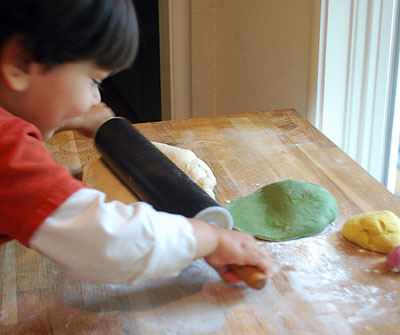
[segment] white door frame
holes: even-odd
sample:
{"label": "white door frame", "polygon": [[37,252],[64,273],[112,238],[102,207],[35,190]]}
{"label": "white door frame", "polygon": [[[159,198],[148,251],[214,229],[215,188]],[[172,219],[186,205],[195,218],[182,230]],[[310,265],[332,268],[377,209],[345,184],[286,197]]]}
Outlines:
{"label": "white door frame", "polygon": [[392,127],[388,129],[390,138],[391,145],[388,146],[386,154],[387,158],[387,187],[393,194],[396,188],[397,172],[397,162],[399,158],[400,126],[400,49],[400,5],[398,1],[396,11],[397,17],[396,22],[397,24],[395,29],[396,33],[395,58],[394,56],[395,62],[393,75],[394,79],[394,84],[392,92],[392,103],[391,107],[393,111],[390,122]]}
{"label": "white door frame", "polygon": [[191,8],[190,1],[186,0],[159,0],[160,69],[161,79],[161,112],[162,120],[191,118]]}
{"label": "white door frame", "polygon": [[392,130],[393,112],[391,98],[394,82],[392,77],[395,61],[396,20],[397,16],[398,0],[321,0],[321,12],[319,56],[319,69],[315,115],[310,115],[310,120],[327,136],[383,184],[387,184],[388,158],[387,154],[393,137]]}

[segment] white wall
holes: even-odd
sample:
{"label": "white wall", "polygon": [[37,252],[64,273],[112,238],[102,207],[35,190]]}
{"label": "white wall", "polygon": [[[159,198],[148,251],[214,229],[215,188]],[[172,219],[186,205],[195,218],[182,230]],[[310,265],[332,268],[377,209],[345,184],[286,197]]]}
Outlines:
{"label": "white wall", "polygon": [[192,116],[210,115],[247,112],[286,108],[295,108],[305,116],[313,105],[308,105],[308,101],[316,101],[308,98],[315,93],[318,45],[319,19],[319,0],[193,0],[191,4],[192,12],[192,55]]}

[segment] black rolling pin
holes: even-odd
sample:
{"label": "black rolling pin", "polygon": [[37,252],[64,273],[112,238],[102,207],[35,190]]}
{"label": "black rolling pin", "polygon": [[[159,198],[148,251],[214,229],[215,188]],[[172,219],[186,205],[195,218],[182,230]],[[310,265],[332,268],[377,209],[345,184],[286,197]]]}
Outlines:
{"label": "black rolling pin", "polygon": [[221,206],[160,151],[124,118],[116,117],[105,122],[98,131],[95,137],[95,143],[105,162],[128,187],[134,193],[142,200],[149,203],[158,210],[183,215],[188,218],[193,217],[205,208]]}
{"label": "black rolling pin", "polygon": [[[233,220],[229,212],[221,206],[159,150],[124,118],[116,117],[105,122],[99,129],[95,137],[95,144],[105,162],[117,176],[127,185],[130,190],[142,200],[149,203],[158,210],[183,215],[189,218],[194,217],[219,226],[223,228],[231,229]],[[257,268],[248,266],[234,268],[235,274],[253,288],[260,289],[265,285],[266,277],[263,273],[259,272]]]}

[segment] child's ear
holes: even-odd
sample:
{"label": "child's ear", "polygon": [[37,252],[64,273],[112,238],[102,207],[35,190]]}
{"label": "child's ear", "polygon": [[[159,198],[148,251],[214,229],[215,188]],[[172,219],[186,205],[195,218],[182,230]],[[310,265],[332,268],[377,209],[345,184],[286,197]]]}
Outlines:
{"label": "child's ear", "polygon": [[0,74],[3,78],[3,79],[10,88],[16,91],[24,91],[29,87],[30,81],[30,70],[31,59],[30,55],[23,50],[22,43],[22,36],[18,35],[13,35],[2,45],[0,52]]}

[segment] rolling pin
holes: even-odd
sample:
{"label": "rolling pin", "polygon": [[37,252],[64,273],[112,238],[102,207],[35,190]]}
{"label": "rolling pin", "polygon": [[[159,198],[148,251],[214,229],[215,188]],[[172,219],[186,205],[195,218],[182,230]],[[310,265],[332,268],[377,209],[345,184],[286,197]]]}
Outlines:
{"label": "rolling pin", "polygon": [[[233,221],[231,214],[217,202],[213,199],[199,186],[160,151],[124,118],[116,117],[104,123],[97,132],[95,138],[95,144],[102,156],[103,161],[128,188],[134,194],[142,200],[152,205],[155,209],[175,214],[180,214],[189,218],[196,218],[217,225],[222,228],[232,229]],[[256,267],[248,266],[239,267],[235,266],[232,271],[242,280],[252,288],[259,289],[264,287],[266,280],[266,275],[260,272]]]}

